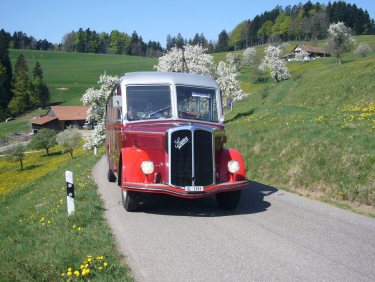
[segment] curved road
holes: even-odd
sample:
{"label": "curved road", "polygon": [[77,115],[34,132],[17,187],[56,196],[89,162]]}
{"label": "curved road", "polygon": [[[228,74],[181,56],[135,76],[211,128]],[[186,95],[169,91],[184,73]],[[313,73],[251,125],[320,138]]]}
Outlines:
{"label": "curved road", "polygon": [[219,209],[214,196],[193,200],[183,199],[165,195],[146,195],[142,198],[139,212],[129,213],[122,208],[120,188],[114,183],[106,182],[106,161],[104,157],[94,166],[93,175],[105,204],[105,215],[114,234],[119,248],[126,258],[134,276],[137,281],[302,281],[375,281],[375,220],[333,207],[273,188],[256,183],[250,182],[250,188],[243,190],[241,201],[237,209],[233,211],[226,211]]}

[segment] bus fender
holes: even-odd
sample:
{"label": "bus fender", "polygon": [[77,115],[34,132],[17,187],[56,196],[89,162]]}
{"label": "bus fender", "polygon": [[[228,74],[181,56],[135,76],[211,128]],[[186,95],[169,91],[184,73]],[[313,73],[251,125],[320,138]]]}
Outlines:
{"label": "bus fender", "polygon": [[122,183],[127,182],[145,182],[146,175],[142,172],[141,167],[142,162],[150,159],[149,155],[143,150],[139,148],[131,147],[123,148],[121,153],[122,155]]}
{"label": "bus fender", "polygon": [[[216,151],[216,166],[217,170],[215,171],[219,174],[216,176],[218,176],[217,180],[220,182],[224,182],[241,181],[246,179],[246,176],[244,162],[242,157],[239,151],[233,149],[227,148],[223,149],[220,149]],[[230,160],[234,160],[238,162],[240,166],[240,168],[237,173],[233,173],[229,172],[228,168],[228,164]]]}

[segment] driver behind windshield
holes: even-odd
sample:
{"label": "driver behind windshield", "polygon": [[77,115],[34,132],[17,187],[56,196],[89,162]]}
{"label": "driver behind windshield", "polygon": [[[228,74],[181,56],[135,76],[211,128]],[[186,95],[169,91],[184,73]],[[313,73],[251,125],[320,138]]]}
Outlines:
{"label": "driver behind windshield", "polygon": [[128,120],[132,121],[133,120],[138,119],[137,113],[137,109],[138,110],[136,106],[132,105],[134,106],[130,106],[130,109],[128,113]]}
{"label": "driver behind windshield", "polygon": [[153,101],[148,101],[145,109],[144,110],[144,114],[142,115],[143,119],[145,117],[158,117],[156,118],[163,117],[169,117],[169,114],[167,110],[165,110],[162,114],[162,110],[164,109],[155,110],[154,103]]}

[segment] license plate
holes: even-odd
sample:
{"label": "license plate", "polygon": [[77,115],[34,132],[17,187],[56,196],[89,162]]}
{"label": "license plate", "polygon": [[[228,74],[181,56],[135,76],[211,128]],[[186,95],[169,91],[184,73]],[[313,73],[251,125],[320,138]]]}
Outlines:
{"label": "license plate", "polygon": [[203,192],[203,186],[185,186],[185,191],[188,192]]}

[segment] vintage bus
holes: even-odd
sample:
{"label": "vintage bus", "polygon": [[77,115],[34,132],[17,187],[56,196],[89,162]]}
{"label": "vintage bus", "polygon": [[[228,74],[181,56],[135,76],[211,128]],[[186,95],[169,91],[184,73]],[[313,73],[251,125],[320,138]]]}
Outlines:
{"label": "vintage bus", "polygon": [[138,210],[142,193],[162,193],[191,199],[215,194],[219,206],[226,209],[235,209],[240,201],[241,189],[248,188],[248,182],[245,177],[245,169],[242,157],[238,151],[224,147],[227,139],[225,135],[221,93],[218,84],[208,76],[182,73],[136,72],[123,75],[109,97],[106,110],[106,153],[108,168],[107,175],[109,182],[116,182],[121,188],[122,202],[126,211]]}

